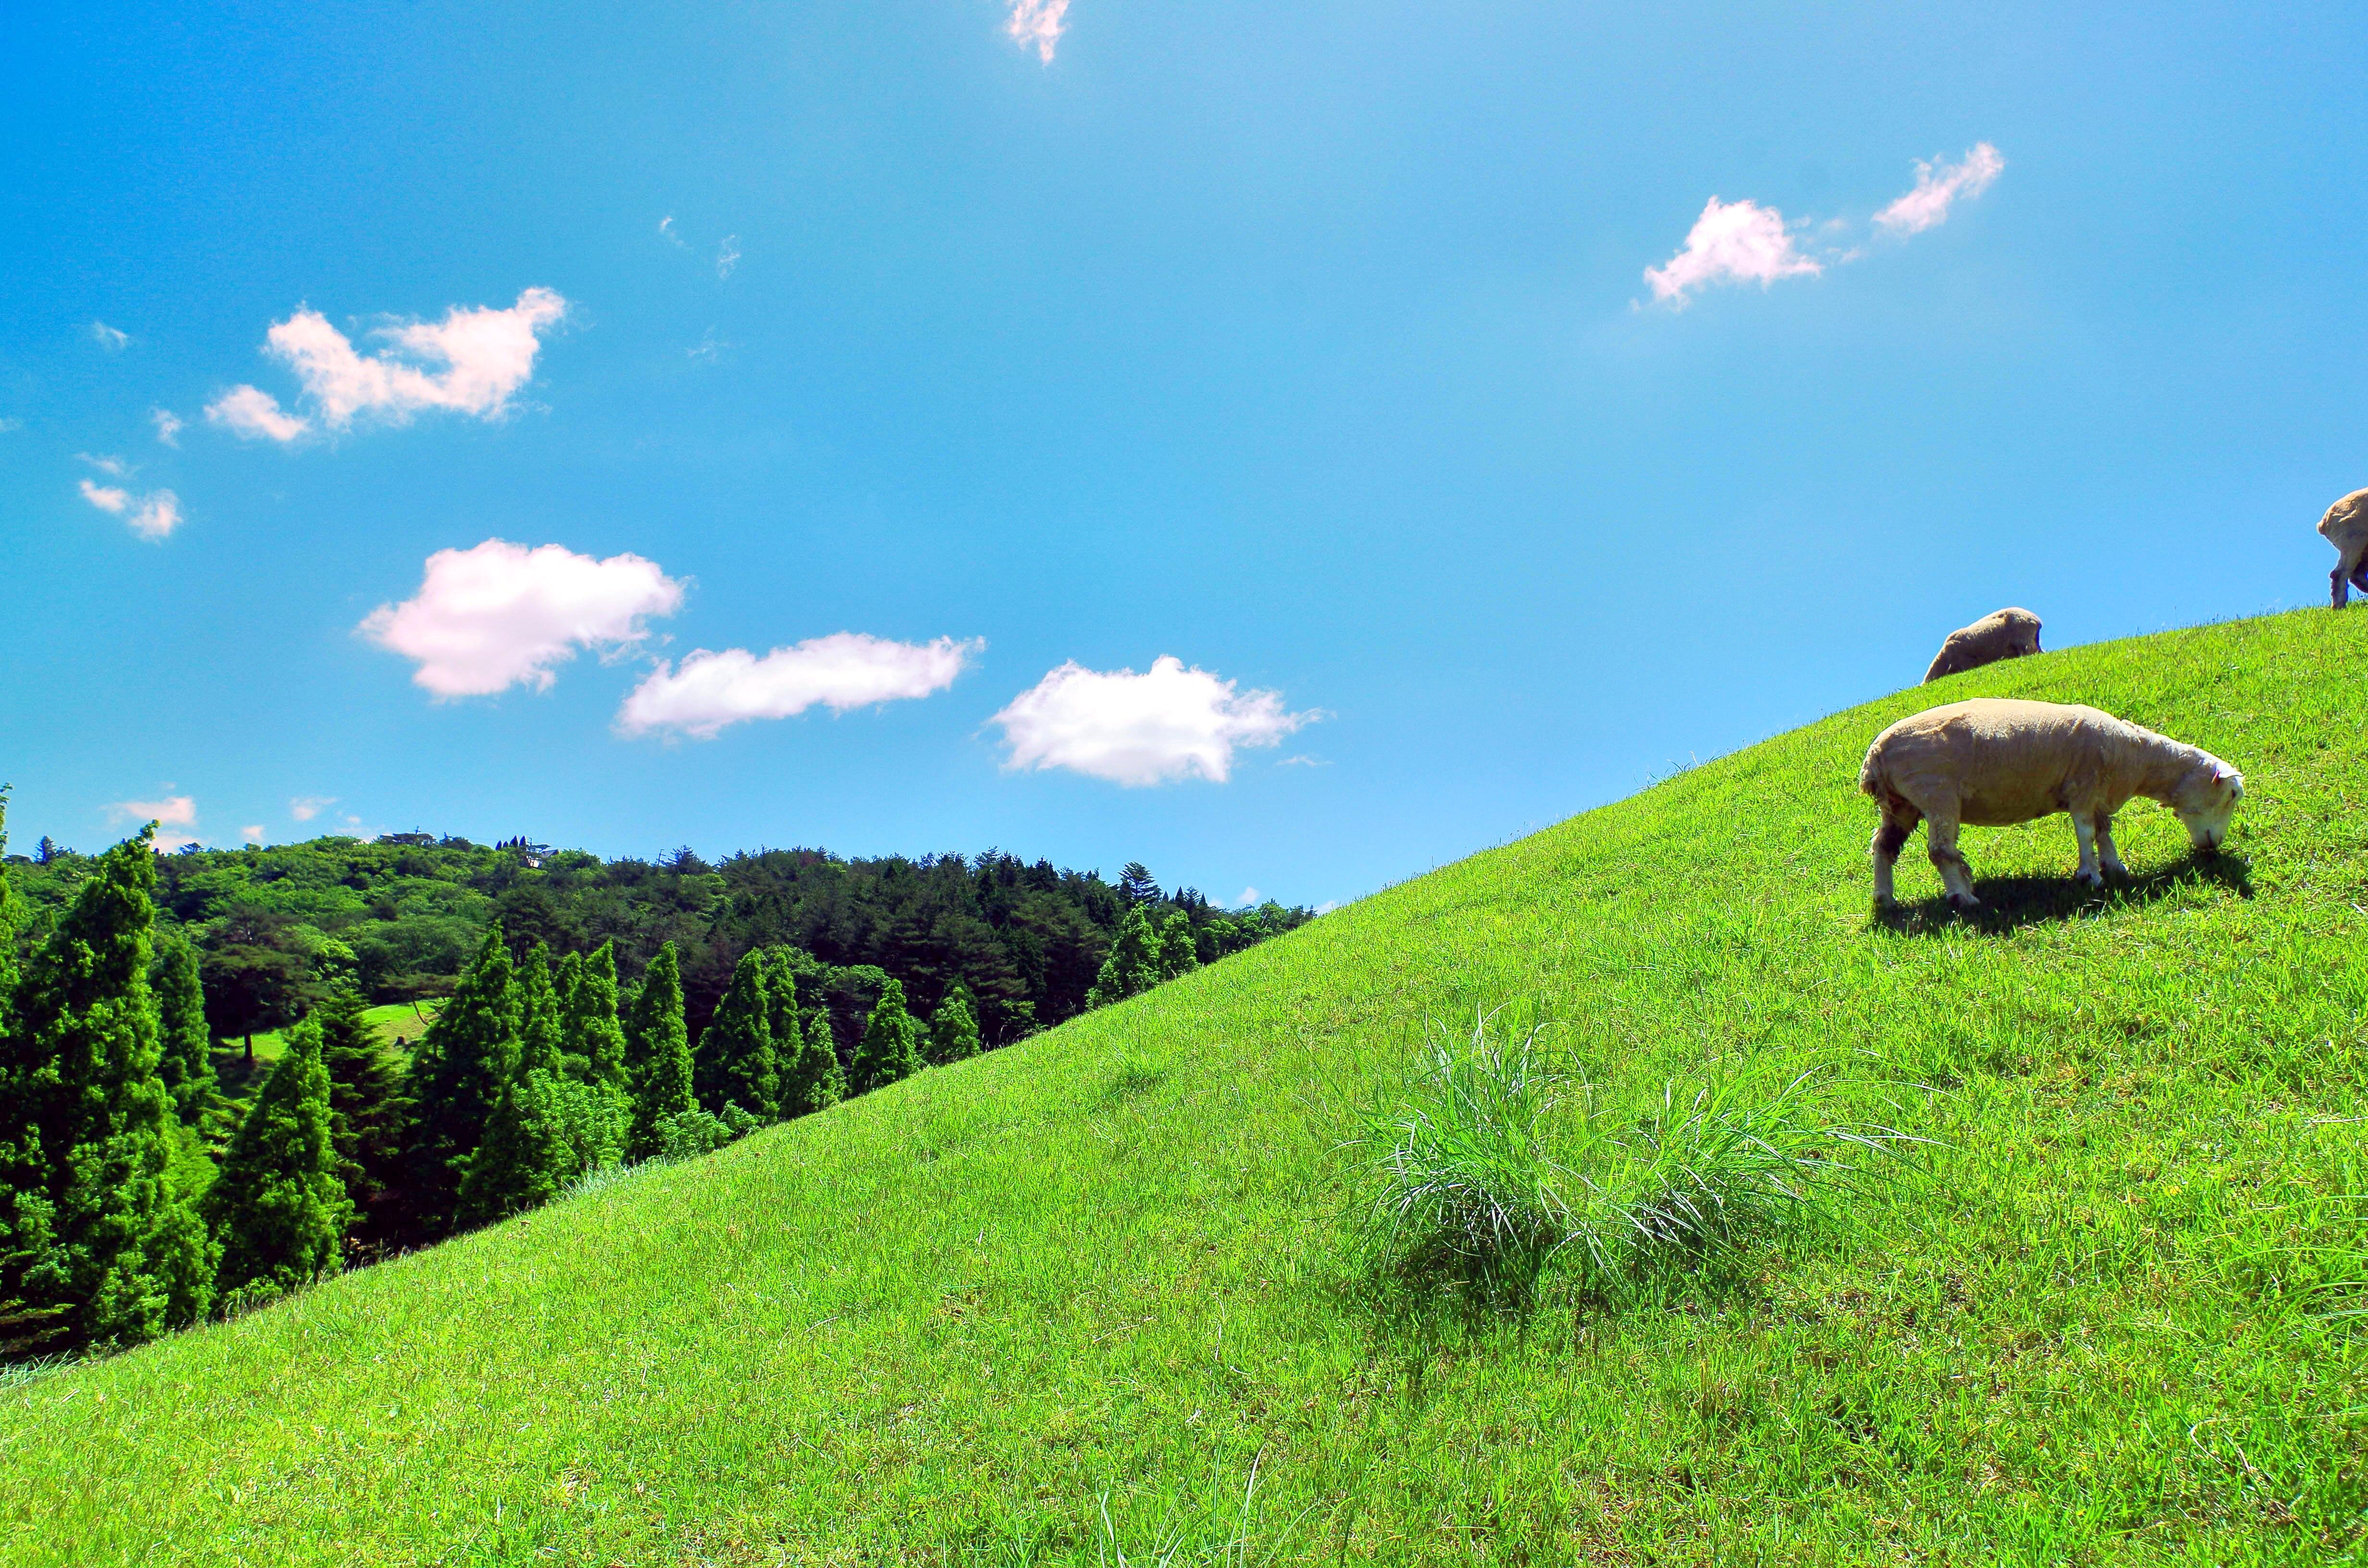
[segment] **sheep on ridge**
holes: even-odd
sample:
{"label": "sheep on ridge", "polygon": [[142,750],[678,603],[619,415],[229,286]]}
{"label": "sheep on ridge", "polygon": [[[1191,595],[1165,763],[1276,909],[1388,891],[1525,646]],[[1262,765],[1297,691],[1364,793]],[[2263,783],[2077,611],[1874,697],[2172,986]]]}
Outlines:
{"label": "sheep on ridge", "polygon": [[2218,848],[2244,790],[2240,774],[2210,754],[2084,706],[1985,698],[1940,706],[1896,722],[1874,739],[1862,766],[1859,787],[1878,802],[1882,816],[1872,845],[1875,902],[1893,904],[1893,864],[1920,819],[1928,823],[1928,851],[1955,907],[1977,908],[1968,863],[1956,846],[1960,824],[2004,827],[2066,811],[2071,816],[2080,853],[2077,879],[2093,889],[2103,885],[2103,872],[2125,874],[2111,833],[2112,815],[2135,795],[2157,800],[2178,812],[2198,853]]}
{"label": "sheep on ridge", "polygon": [[2346,494],[2330,506],[2317,525],[2317,532],[2340,551],[2340,562],[2330,574],[2332,608],[2345,608],[2351,585],[2368,593],[2368,488]]}
{"label": "sheep on ridge", "polygon": [[2039,653],[2042,622],[2038,617],[2018,607],[1996,611],[1950,634],[1923,677],[1926,683],[2003,660]]}

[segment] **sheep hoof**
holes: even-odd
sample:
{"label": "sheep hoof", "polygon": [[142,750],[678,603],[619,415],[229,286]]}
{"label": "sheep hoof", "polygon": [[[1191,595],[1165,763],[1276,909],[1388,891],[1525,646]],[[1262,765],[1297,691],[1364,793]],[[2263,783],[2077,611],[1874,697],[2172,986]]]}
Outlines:
{"label": "sheep hoof", "polygon": [[2098,871],[2091,870],[2076,873],[2075,881],[2090,891],[2102,891],[2105,884],[2103,876]]}
{"label": "sheep hoof", "polygon": [[1983,907],[1977,897],[1969,893],[1961,895],[1955,894],[1950,895],[1949,902],[1952,909],[1960,913],[1971,913]]}

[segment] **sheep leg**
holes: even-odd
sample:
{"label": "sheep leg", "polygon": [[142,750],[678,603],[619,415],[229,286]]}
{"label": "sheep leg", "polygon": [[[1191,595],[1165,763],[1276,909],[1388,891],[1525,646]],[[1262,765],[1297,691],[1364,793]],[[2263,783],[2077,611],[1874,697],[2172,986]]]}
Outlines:
{"label": "sheep leg", "polygon": [[1873,873],[1873,893],[1875,903],[1885,908],[1895,904],[1894,869],[1899,854],[1917,825],[1918,813],[1902,802],[1886,805],[1872,841],[1871,853]]}
{"label": "sheep leg", "polygon": [[2112,836],[2112,818],[2110,812],[2100,811],[2095,814],[2094,826],[2097,849],[2102,871],[2108,876],[2115,878],[2127,878],[2128,871],[2119,854]]}
{"label": "sheep leg", "polygon": [[2075,874],[2075,881],[2093,890],[2103,888],[2103,879],[2098,868],[2095,822],[2090,814],[2075,810],[2070,813],[2079,852],[2078,865]]}
{"label": "sheep leg", "polygon": [[2343,566],[2340,564],[2330,574],[2331,589],[2331,608],[2339,610],[2344,608],[2348,603],[2349,592],[2348,575]]}
{"label": "sheep leg", "polygon": [[1951,903],[1961,911],[1980,907],[1980,902],[1973,892],[1969,864],[1957,846],[1959,824],[1953,817],[1928,816],[1928,854],[1943,882]]}

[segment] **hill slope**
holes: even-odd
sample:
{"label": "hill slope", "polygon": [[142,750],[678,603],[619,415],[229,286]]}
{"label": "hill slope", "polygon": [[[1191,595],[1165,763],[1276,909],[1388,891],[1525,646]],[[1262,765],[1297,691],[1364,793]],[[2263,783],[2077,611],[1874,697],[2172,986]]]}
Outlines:
{"label": "hill slope", "polygon": [[[1064,1561],[1178,1547],[1177,1559],[1438,1561],[2304,1561],[2361,1551],[2368,1345],[2331,1307],[2360,1306],[2368,1017],[2368,619],[2318,610],[2051,653],[1843,713],[1342,910],[1287,937],[1023,1044],[315,1290],[299,1301],[0,1394],[0,1554],[14,1562]],[[1657,1096],[1665,1080],[1874,1056],[1903,1083],[1887,1116],[1931,1139],[1930,1179],[1902,1179],[1864,1206],[1861,1233],[1766,1258],[1736,1293],[1611,1314],[1553,1306],[1525,1324],[1379,1312],[1343,1262],[1338,1154],[1350,1107],[1398,1083],[1425,1025],[1511,999],[1562,1018],[1570,1054],[1614,1099]],[[1960,925],[1923,903],[1895,926],[1870,924],[1858,758],[1878,727],[1936,699],[1984,693],[2089,701],[2219,752],[2248,778],[2228,860],[2195,868],[2169,813],[2135,804],[2121,833],[2134,887],[2078,896],[2065,823],[1965,835],[1991,917]],[[1904,898],[1938,893],[1919,846],[1901,864]]]}

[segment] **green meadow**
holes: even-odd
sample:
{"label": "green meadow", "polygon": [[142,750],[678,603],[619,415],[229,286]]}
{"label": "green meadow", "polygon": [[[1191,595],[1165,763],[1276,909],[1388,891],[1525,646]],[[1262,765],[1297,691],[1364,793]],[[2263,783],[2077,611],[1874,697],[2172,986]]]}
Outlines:
{"label": "green meadow", "polygon": [[[243,1093],[284,1051],[284,1030],[259,1031],[252,1038],[256,1072],[250,1073],[246,1066],[246,1040],[237,1037],[216,1047],[212,1054],[216,1072],[225,1089],[233,1094]],[[432,1020],[442,1002],[433,998],[416,1003],[406,1002],[375,1006],[365,1009],[361,1017],[383,1045],[407,1054]]]}
{"label": "green meadow", "polygon": [[[522,1219],[336,1279],[265,1311],[0,1389],[0,1558],[17,1564],[208,1563],[2323,1562],[2368,1553],[2368,616],[2317,609],[2053,653],[1891,696],[1678,775],[1635,796],[1386,891],[1147,994],[679,1165],[639,1166]],[[1550,1273],[1528,1311],[1493,1311],[1373,1273],[1353,1248],[1363,1181],[1342,1143],[1405,1093],[1423,1040],[1488,1012],[1533,1022],[1573,1083],[1549,1134],[1578,1161],[1582,1125],[1624,1127],[1705,1090],[1756,1094],[1809,1071],[1829,1114],[1919,1138],[1806,1223],[1765,1235],[1725,1266],[1611,1302]],[[1872,918],[1859,758],[1882,725],[1935,701],[1984,693],[2088,702],[2209,748],[2244,770],[2248,794],[2225,856],[2197,862],[2168,810],[2135,802],[2120,825],[2132,881],[2094,895],[2075,887],[2067,823],[1964,834],[1986,913],[1951,917],[1918,836],[1901,863],[1902,915]]]}

